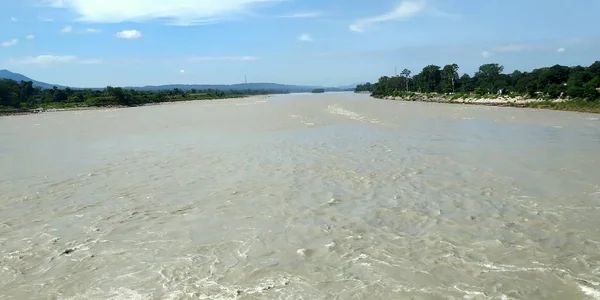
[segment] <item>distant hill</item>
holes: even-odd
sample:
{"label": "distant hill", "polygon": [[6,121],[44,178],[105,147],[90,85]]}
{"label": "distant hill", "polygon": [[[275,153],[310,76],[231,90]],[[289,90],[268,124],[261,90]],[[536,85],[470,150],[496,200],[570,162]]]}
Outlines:
{"label": "distant hill", "polygon": [[[189,90],[193,89],[200,90],[210,89],[227,91],[228,90],[259,90],[282,91],[286,91],[292,93],[310,92],[316,89],[323,89],[326,91],[339,91],[350,90],[344,87],[331,87],[313,86],[293,85],[289,85],[273,83],[244,83],[242,84],[221,85],[201,84],[192,84],[188,85],[184,84],[176,84],[152,86],[130,87],[125,87],[126,89],[130,89],[142,91],[153,91],[171,89],[177,88],[183,90]],[[350,89],[354,90],[355,86]]]}
{"label": "distant hill", "polygon": [[245,84],[238,84],[226,85],[222,84],[218,85],[208,84],[179,84],[161,85],[153,86],[131,87],[125,87],[126,89],[130,89],[144,91],[152,91],[172,89],[177,88],[183,90],[189,90],[193,89],[202,90],[208,89],[221,90],[272,90],[294,92],[309,92],[316,88],[315,86],[308,86],[288,85],[273,83],[247,83]]}
{"label": "distant hill", "polygon": [[[230,85],[220,84],[178,84],[160,85],[124,87],[126,89],[131,89],[139,91],[147,91],[170,90],[177,88],[186,91],[194,89],[199,90],[211,89],[224,91],[233,90],[252,90],[283,91],[291,93],[311,92],[315,89],[323,89],[328,92],[337,91],[353,90],[355,86],[326,87],[320,86],[289,85],[273,83],[243,83],[241,84],[234,84]],[[46,89],[50,89],[55,86],[62,89],[67,87],[63,86],[47,83],[34,80],[26,76],[6,70],[0,70],[0,79],[10,79],[18,82],[23,81],[32,81],[34,86]],[[92,89],[104,89],[102,88],[89,88]],[[80,88],[72,88],[76,90]]]}
{"label": "distant hill", "polygon": [[51,89],[55,86],[58,88],[65,88],[65,86],[51,84],[38,81],[32,79],[21,74],[10,72],[12,71],[4,70],[0,70],[0,79],[9,79],[14,80],[18,82],[23,81],[32,81],[34,87],[39,87],[45,89]]}
{"label": "distant hill", "polygon": [[342,86],[336,87],[343,90],[353,90],[355,89],[357,85],[361,84],[365,84],[363,83],[356,83],[358,84],[354,84]]}

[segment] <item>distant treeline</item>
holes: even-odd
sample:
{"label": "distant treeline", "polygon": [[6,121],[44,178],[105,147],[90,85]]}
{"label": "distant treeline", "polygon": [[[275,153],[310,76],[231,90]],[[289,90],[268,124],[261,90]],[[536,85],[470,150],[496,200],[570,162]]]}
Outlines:
{"label": "distant treeline", "polygon": [[423,68],[421,72],[413,76],[410,70],[404,69],[399,76],[383,76],[374,84],[368,83],[356,86],[355,92],[370,91],[374,97],[397,96],[406,92],[435,93],[466,93],[482,95],[497,94],[512,94],[525,95],[532,97],[564,98],[568,97],[596,101],[600,98],[600,92],[596,89],[600,88],[600,60],[587,67],[579,66],[572,67],[559,65],[536,69],[530,72],[515,71],[510,74],[503,73],[504,67],[499,64],[485,64],[479,67],[478,71],[472,76],[465,74],[459,76],[457,64],[452,64],[442,67],[434,65],[429,65]]}
{"label": "distant treeline", "polygon": [[34,87],[32,81],[23,81],[19,82],[7,79],[0,79],[0,110],[30,109],[39,108],[56,108],[98,106],[133,106],[154,103],[177,101],[217,99],[241,97],[250,95],[273,94],[288,93],[287,91],[267,90],[238,90],[224,91],[212,89],[202,90],[184,90],[176,88],[171,90],[149,91],[138,91],[109,86],[102,90],[94,89],[74,89],[68,88],[60,89],[56,87],[49,89]]}
{"label": "distant treeline", "polygon": [[321,88],[315,88],[317,89],[313,89],[312,92],[313,93],[325,93],[325,89]]}

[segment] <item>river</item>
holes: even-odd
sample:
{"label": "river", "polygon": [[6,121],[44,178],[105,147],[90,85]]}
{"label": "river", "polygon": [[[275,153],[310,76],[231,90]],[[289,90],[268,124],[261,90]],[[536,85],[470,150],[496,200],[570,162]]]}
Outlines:
{"label": "river", "polygon": [[57,112],[0,118],[0,299],[485,299],[600,299],[600,122],[598,115],[539,110],[379,100],[353,93],[287,95],[230,100],[186,102],[136,108]]}

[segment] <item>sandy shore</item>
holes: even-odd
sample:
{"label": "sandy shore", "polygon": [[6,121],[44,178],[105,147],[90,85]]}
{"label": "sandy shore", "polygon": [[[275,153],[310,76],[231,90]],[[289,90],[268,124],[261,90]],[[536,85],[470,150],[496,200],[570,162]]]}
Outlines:
{"label": "sandy shore", "polygon": [[[414,101],[444,103],[456,103],[480,105],[501,106],[525,106],[531,103],[539,103],[544,102],[547,100],[527,98],[521,96],[515,97],[482,98],[460,98],[454,99],[438,96],[428,97],[424,95],[417,95],[409,97],[395,97],[389,96],[382,98],[388,100]],[[556,103],[568,101],[565,99],[556,99],[551,101]]]}
{"label": "sandy shore", "polygon": [[88,107],[81,107],[59,108],[51,108],[43,109],[45,108],[32,109],[28,109],[9,111],[0,111],[0,116],[7,116],[26,115],[42,113],[54,112],[69,111],[74,111],[95,110],[99,110],[117,108],[124,108],[128,106],[104,106],[100,107],[96,106],[90,106]]}

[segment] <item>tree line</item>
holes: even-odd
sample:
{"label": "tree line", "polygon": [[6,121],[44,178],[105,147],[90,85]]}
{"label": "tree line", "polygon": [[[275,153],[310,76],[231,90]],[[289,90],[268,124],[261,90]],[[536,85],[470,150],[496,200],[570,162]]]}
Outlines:
{"label": "tree line", "polygon": [[29,109],[52,107],[56,108],[94,106],[133,106],[154,103],[191,100],[203,100],[240,97],[253,95],[287,93],[287,91],[267,90],[235,90],[223,91],[214,89],[200,90],[195,89],[187,90],[176,88],[171,90],[149,91],[139,91],[109,86],[103,89],[74,89],[68,88],[60,89],[56,87],[49,89],[43,89],[39,87],[35,87],[31,81],[23,81],[19,82],[8,79],[0,79],[0,110]]}
{"label": "tree line", "polygon": [[406,92],[429,93],[474,93],[479,95],[500,94],[515,94],[533,97],[566,98],[566,97],[591,100],[600,100],[600,61],[596,61],[588,67],[578,66],[573,67],[558,65],[536,69],[530,72],[515,71],[509,74],[504,73],[504,66],[494,63],[481,65],[474,75],[464,74],[459,76],[459,65],[451,64],[442,67],[435,65],[429,65],[423,68],[420,73],[411,76],[412,72],[406,68],[397,76],[382,76],[374,85],[368,82],[357,86],[355,92],[369,91],[375,97],[396,96]]}

